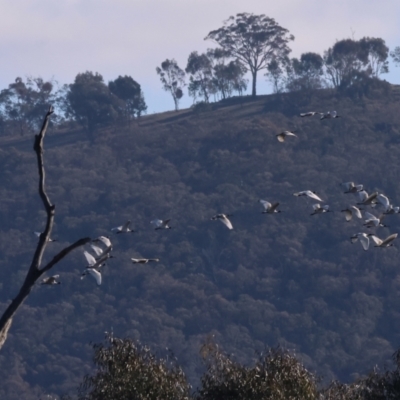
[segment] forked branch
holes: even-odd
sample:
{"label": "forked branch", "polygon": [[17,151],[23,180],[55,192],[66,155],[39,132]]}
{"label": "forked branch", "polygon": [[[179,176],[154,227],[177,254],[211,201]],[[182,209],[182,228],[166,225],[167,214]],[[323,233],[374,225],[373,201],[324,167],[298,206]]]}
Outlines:
{"label": "forked branch", "polygon": [[39,185],[38,190],[46,212],[46,224],[44,232],[40,235],[38,243],[30,266],[25,279],[17,296],[11,302],[4,312],[0,319],[0,350],[3,345],[7,337],[7,333],[10,328],[14,314],[23,303],[26,298],[30,293],[35,284],[42,274],[49,270],[73,250],[91,241],[90,237],[81,239],[60,251],[48,264],[41,268],[42,257],[49,241],[53,226],[55,214],[55,206],[51,204],[50,200],[45,189],[45,171],[43,153],[43,143],[51,115],[54,109],[51,106],[46,114],[41,130],[39,134],[35,136],[34,149],[37,159],[39,178]]}

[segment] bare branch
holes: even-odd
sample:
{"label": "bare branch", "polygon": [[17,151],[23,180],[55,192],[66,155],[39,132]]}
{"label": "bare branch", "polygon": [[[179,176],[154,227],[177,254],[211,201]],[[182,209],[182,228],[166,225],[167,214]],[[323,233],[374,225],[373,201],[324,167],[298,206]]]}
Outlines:
{"label": "bare branch", "polygon": [[62,250],[56,255],[53,258],[47,265],[43,267],[40,271],[42,274],[47,271],[49,270],[56,264],[66,256],[73,250],[90,242],[92,238],[86,237],[88,238],[84,238],[80,239],[71,245],[67,247]]}
{"label": "bare branch", "polygon": [[50,107],[45,117],[40,133],[35,136],[34,149],[37,155],[37,159],[39,178],[39,186],[38,190],[44,206],[47,215],[45,231],[40,236],[32,261],[24,281],[17,296],[11,302],[4,312],[0,319],[0,350],[3,345],[7,337],[7,333],[10,328],[13,316],[29,294],[37,281],[45,272],[49,270],[73,250],[78,247],[82,246],[92,240],[89,238],[84,238],[77,241],[59,252],[46,266],[41,269],[40,268],[43,255],[49,241],[53,226],[55,214],[55,206],[51,204],[50,200],[45,189],[45,173],[43,153],[43,142],[49,122],[49,119],[54,109]]}

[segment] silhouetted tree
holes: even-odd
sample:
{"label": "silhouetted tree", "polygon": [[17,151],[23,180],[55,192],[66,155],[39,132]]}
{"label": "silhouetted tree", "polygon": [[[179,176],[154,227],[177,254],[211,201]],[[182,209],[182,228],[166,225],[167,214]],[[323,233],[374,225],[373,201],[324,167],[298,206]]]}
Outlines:
{"label": "silhouetted tree", "polygon": [[374,77],[379,77],[381,74],[389,72],[388,63],[389,49],[386,45],[384,40],[380,38],[373,38],[365,37],[360,40],[361,47],[365,48],[368,53],[368,57],[369,67],[371,71],[371,75]]}
{"label": "silhouetted tree", "polygon": [[96,371],[93,376],[87,375],[80,387],[79,394],[79,400],[123,400],[127,399],[148,400],[189,400],[190,386],[183,371],[175,362],[156,357],[149,348],[129,339],[119,339],[108,334],[105,343],[94,344],[94,355],[93,359],[96,366]]}
{"label": "silhouetted tree", "polygon": [[182,90],[185,85],[185,73],[178,65],[175,59],[170,60],[168,59],[161,63],[161,68],[157,66],[156,70],[157,74],[158,74],[163,85],[163,89],[170,92],[173,98],[175,106],[175,110],[177,111],[179,107],[179,101],[183,96],[183,90]]}
{"label": "silhouetted tree", "polygon": [[31,131],[39,128],[45,111],[55,99],[54,88],[53,82],[49,81],[45,81],[41,78],[28,78],[25,83],[22,78],[18,77],[14,83],[10,84],[8,88],[1,91],[0,96],[0,106],[5,120],[17,126],[22,135],[26,131]]}
{"label": "silhouetted tree", "polygon": [[257,15],[246,13],[238,13],[236,17],[232,16],[226,21],[223,27],[210,32],[205,39],[212,39],[224,49],[229,52],[232,57],[237,58],[242,62],[251,73],[252,77],[252,96],[256,96],[256,83],[258,71],[267,68],[268,64],[274,59],[281,59],[287,56],[291,50],[287,45],[289,41],[294,40],[294,35],[289,35],[288,30],[275,23],[275,20],[264,15]]}
{"label": "silhouetted tree", "polygon": [[114,121],[119,115],[118,111],[120,104],[119,99],[111,93],[107,85],[104,83],[102,75],[88,71],[76,76],[73,84],[68,85],[65,100],[65,111],[67,116],[71,116],[86,128],[91,135],[98,124],[101,125]]}
{"label": "silhouetted tree", "polygon": [[323,67],[324,63],[322,57],[316,53],[303,53],[299,59],[293,58],[288,66],[286,87],[288,91],[308,90],[319,89],[322,87],[322,83]]}
{"label": "silhouetted tree", "polygon": [[395,61],[396,66],[399,66],[400,64],[400,46],[397,46],[390,54],[390,55],[393,59],[394,63]]}
{"label": "silhouetted tree", "polygon": [[39,178],[39,195],[42,201],[46,215],[46,223],[45,230],[41,234],[29,268],[27,274],[18,294],[10,303],[0,318],[0,350],[6,340],[8,332],[11,326],[13,317],[30,293],[36,283],[41,276],[52,268],[74,249],[87,243],[92,239],[88,238],[81,239],[57,253],[45,266],[42,266],[42,259],[51,235],[53,227],[55,215],[55,205],[51,203],[45,188],[45,173],[43,153],[43,143],[45,135],[53,109],[51,106],[44,120],[40,133],[35,136],[34,148],[37,158]]}
{"label": "silhouetted tree", "polygon": [[273,87],[273,91],[274,93],[278,93],[282,91],[284,73],[284,69],[282,67],[282,63],[281,63],[276,60],[272,60],[267,66],[267,71],[265,75],[270,82],[272,83]]}
{"label": "silhouetted tree", "polygon": [[360,42],[349,39],[345,39],[335,43],[333,47],[327,50],[324,55],[324,60],[326,68],[326,73],[334,88],[338,88],[346,77],[352,74],[356,71],[358,72],[363,70],[368,65],[368,50],[365,46],[361,46]]}
{"label": "silhouetted tree", "polygon": [[132,77],[128,76],[118,76],[118,78],[108,83],[108,87],[113,94],[123,101],[124,105],[123,112],[128,119],[141,116],[141,114],[147,110],[147,106],[145,102],[144,97],[140,84],[135,81]]}
{"label": "silhouetted tree", "polygon": [[209,102],[209,97],[213,90],[212,76],[213,78],[212,64],[211,60],[208,58],[207,54],[199,54],[195,51],[189,54],[187,66],[185,72],[190,75],[190,82],[188,87],[189,93],[192,97],[196,98],[198,96],[203,97],[205,102]]}

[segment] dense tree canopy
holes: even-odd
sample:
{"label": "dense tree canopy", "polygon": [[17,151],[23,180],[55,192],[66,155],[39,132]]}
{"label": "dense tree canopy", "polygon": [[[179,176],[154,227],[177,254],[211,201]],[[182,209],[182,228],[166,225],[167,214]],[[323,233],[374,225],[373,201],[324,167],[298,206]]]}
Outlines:
{"label": "dense tree canopy", "polygon": [[68,86],[66,97],[65,111],[67,115],[71,115],[74,119],[87,128],[88,132],[92,134],[96,126],[114,121],[118,116],[119,101],[117,97],[112,95],[108,87],[104,82],[102,75],[88,71],[87,72],[78,74],[75,78],[75,82]]}
{"label": "dense tree canopy", "polygon": [[[204,366],[197,356],[203,338],[211,333],[236,363],[248,367],[254,365],[254,351],[279,344],[295,352],[308,370],[329,379],[351,382],[389,359],[400,341],[398,238],[390,248],[363,250],[359,243],[351,244],[350,237],[362,229],[362,219],[346,222],[340,210],[354,203],[354,195],[341,193],[339,183],[352,180],[364,184],[367,191],[385,193],[395,205],[400,200],[396,168],[390,168],[400,156],[397,144],[400,127],[398,116],[399,93],[395,87],[387,94],[377,90],[369,97],[351,98],[333,90],[321,90],[304,97],[301,92],[285,93],[241,102],[234,98],[215,103],[209,112],[199,115],[187,110],[147,116],[133,129],[118,125],[96,129],[93,143],[74,129],[49,129],[46,160],[48,164],[47,187],[58,210],[53,235],[59,241],[48,245],[55,252],[78,237],[106,235],[112,237],[114,257],[103,270],[103,284],[99,287],[90,279],[79,279],[86,262],[81,251],[74,253],[53,272],[60,275],[61,284],[53,287],[38,286],[16,316],[0,357],[0,399],[27,400],[74,391],[84,374],[92,375],[90,342],[99,342],[112,327],[117,336],[139,340],[155,351],[172,348],[193,387],[199,387]],[[4,177],[0,192],[0,309],[4,310],[25,277],[26,265],[38,241],[31,231],[43,229],[42,213],[34,213],[37,205],[37,176],[30,138],[1,137],[0,166]],[[306,189],[315,190],[335,212],[311,217],[312,203],[295,197],[293,192]],[[318,117],[300,118],[298,113],[311,110],[322,111],[336,109],[342,118],[320,121]],[[391,227],[372,229],[381,237],[400,230],[398,215],[388,215],[383,222]],[[281,214],[263,215],[259,198],[280,202]],[[149,222],[155,218],[171,218],[172,230],[155,232]],[[232,213],[233,231],[209,218],[219,212]],[[112,235],[111,228],[131,219],[134,234]],[[280,144],[274,135],[295,127],[298,137]],[[160,258],[157,264],[133,265],[130,257]],[[366,210],[378,215],[380,208]]]}
{"label": "dense tree canopy", "polygon": [[123,101],[124,105],[123,109],[123,113],[126,117],[130,118],[135,117],[139,117],[147,110],[147,106],[145,102],[144,97],[140,84],[135,81],[132,77],[128,76],[120,76],[113,81],[108,82],[109,91]]}
{"label": "dense tree canopy", "polygon": [[18,76],[13,83],[9,84],[8,89],[3,89],[0,93],[0,109],[5,121],[8,120],[11,124],[11,129],[15,126],[22,136],[26,132],[30,132],[39,129],[44,114],[51,104],[55,102],[54,82],[46,81],[39,77],[35,78],[29,78],[25,81]]}
{"label": "dense tree canopy", "polygon": [[324,59],[326,67],[326,72],[333,87],[339,88],[343,81],[349,82],[349,77],[359,73],[364,72],[373,77],[378,77],[380,74],[388,72],[388,64],[387,60],[389,51],[383,39],[377,38],[371,38],[365,37],[358,41],[347,39],[336,42],[332,48],[330,48],[325,52]]}
{"label": "dense tree canopy", "polygon": [[323,65],[324,65],[322,57],[316,53],[305,53],[301,55],[300,60],[294,57],[288,67],[288,75],[286,85],[287,91],[310,90],[321,89],[323,86],[322,75],[323,77]]}

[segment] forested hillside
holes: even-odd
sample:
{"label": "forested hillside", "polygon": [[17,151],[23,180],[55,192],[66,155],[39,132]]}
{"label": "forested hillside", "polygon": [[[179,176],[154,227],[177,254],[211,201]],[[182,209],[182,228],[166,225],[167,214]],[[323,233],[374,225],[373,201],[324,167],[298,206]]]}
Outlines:
{"label": "forested hillside", "polygon": [[[387,226],[367,230],[357,218],[347,223],[341,210],[357,202],[353,194],[344,194],[340,182],[362,183],[368,192],[382,192],[396,205],[400,204],[399,174],[400,142],[400,88],[380,85],[363,96],[356,89],[344,94],[332,89],[227,99],[218,103],[197,105],[192,109],[142,117],[130,123],[104,127],[88,134],[73,125],[49,129],[45,144],[48,195],[56,206],[56,224],[52,236],[59,241],[48,244],[46,260],[66,245],[84,236],[110,235],[115,250],[103,272],[103,283],[99,288],[91,277],[79,278],[86,264],[81,248],[70,255],[51,271],[60,275],[61,286],[38,286],[15,317],[7,341],[0,353],[0,399],[38,399],[38,395],[72,393],[92,367],[90,343],[100,341],[106,331],[138,340],[164,355],[166,347],[172,350],[195,387],[204,368],[198,353],[208,334],[239,362],[250,363],[256,351],[277,344],[294,351],[310,370],[328,380],[351,381],[388,360],[400,344],[400,280],[398,260],[400,242],[395,239],[393,247],[364,250],[359,243],[351,244],[350,237],[358,232],[375,232],[381,238],[400,231],[399,215],[388,215],[384,221]],[[37,192],[37,167],[30,137],[0,137],[2,181],[0,197],[0,314],[18,291],[38,240],[31,232],[43,230],[44,214]],[[313,202],[293,195],[294,191],[314,190],[334,212],[310,217]],[[299,112],[336,110],[341,118],[320,120],[318,116],[299,118]],[[282,213],[265,215],[258,200],[279,201]],[[232,213],[233,231],[210,218],[217,213]],[[121,224],[130,219],[135,233],[112,235],[110,229]],[[172,229],[155,231],[150,220],[171,218]],[[130,257],[160,258],[158,263],[133,265]],[[290,137],[282,144],[275,137],[284,130],[296,130],[297,137]]]}

